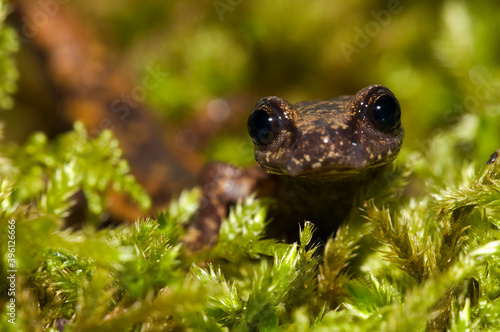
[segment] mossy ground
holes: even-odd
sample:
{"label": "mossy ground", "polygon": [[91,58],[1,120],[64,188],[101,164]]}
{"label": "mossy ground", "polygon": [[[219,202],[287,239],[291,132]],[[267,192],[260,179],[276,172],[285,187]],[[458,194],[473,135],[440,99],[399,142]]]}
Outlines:
{"label": "mossy ground", "polygon": [[[9,146],[2,149],[4,168],[1,182],[2,236],[1,284],[4,312],[1,319],[2,329],[8,331],[49,329],[64,323],[66,331],[112,331],[203,330],[265,331],[374,330],[398,331],[441,330],[464,331],[474,329],[495,329],[500,323],[500,260],[499,222],[500,218],[500,158],[487,163],[460,165],[446,171],[446,178],[434,175],[443,156],[453,159],[456,133],[453,129],[432,139],[427,154],[403,153],[387,175],[365,189],[359,198],[359,206],[328,243],[315,243],[313,223],[301,225],[300,243],[289,244],[265,238],[266,203],[251,197],[235,206],[223,224],[217,245],[202,253],[186,255],[180,242],[185,224],[196,208],[199,191],[195,189],[185,192],[155,219],[138,220],[135,224],[103,229],[90,222],[81,230],[64,229],[64,220],[74,202],[73,195],[81,189],[89,198],[88,219],[94,222],[105,209],[105,201],[110,188],[126,192],[144,207],[148,208],[148,198],[128,173],[128,168],[111,133],[105,132],[95,139],[89,139],[83,127],[77,124],[74,130],[51,143],[41,134],[36,134],[23,146]],[[15,270],[16,325],[9,322],[9,274],[8,270]],[[15,252],[7,245],[9,235],[15,234]],[[412,187],[420,187],[418,195],[409,195]],[[380,182],[386,182],[386,190],[379,191]]]}
{"label": "mossy ground", "polygon": [[[70,132],[50,141],[43,133],[32,134],[23,144],[0,143],[0,330],[5,331],[41,331],[63,326],[66,331],[153,331],[176,330],[227,331],[352,331],[497,330],[500,325],[500,231],[500,159],[485,164],[498,145],[499,108],[496,78],[499,66],[496,55],[498,12],[481,3],[423,1],[392,17],[393,22],[382,34],[371,39],[372,45],[353,55],[351,68],[346,67],[344,58],[327,50],[353,38],[354,25],[322,39],[322,51],[317,51],[313,36],[324,36],[330,26],[332,5],[340,25],[353,16],[344,14],[337,3],[320,1],[292,24],[283,21],[305,11],[297,0],[293,6],[254,0],[225,13],[225,22],[237,28],[228,31],[212,21],[201,31],[196,20],[166,37],[171,47],[159,53],[156,48],[139,46],[138,51],[152,63],[161,62],[173,75],[148,97],[153,104],[173,112],[170,118],[233,87],[246,91],[253,82],[259,96],[277,91],[287,95],[298,89],[291,82],[314,89],[316,98],[335,88],[359,84],[359,77],[391,86],[402,102],[408,143],[389,172],[361,192],[357,207],[331,240],[323,244],[315,239],[313,224],[297,225],[301,243],[289,244],[265,238],[266,202],[251,197],[235,206],[222,226],[218,245],[200,254],[186,255],[180,242],[185,224],[197,207],[198,189],[186,191],[155,218],[138,220],[136,224],[100,229],[100,222],[110,190],[125,192],[146,210],[150,200],[133,178],[112,134],[106,131],[92,140],[80,123]],[[0,27],[0,107],[12,106],[11,95],[17,74],[10,55],[18,48],[13,31]],[[74,203],[74,194],[82,191],[88,199],[85,228],[76,230],[63,227]],[[132,11],[140,23],[130,24],[131,17],[115,16],[137,36],[150,28],[150,21]],[[356,17],[355,27],[374,20],[368,7],[360,2],[347,7],[366,13]],[[286,68],[296,68],[300,62],[304,74],[288,79]],[[138,10],[157,12],[154,8],[165,4],[153,1],[148,5],[142,4]],[[15,298],[15,324],[9,323],[10,301]],[[10,270],[15,270],[15,297],[10,294]],[[344,80],[333,82],[331,72],[348,77],[349,85]],[[131,39],[129,30],[119,29],[125,44]],[[241,35],[252,49],[246,52],[239,46]],[[213,1],[204,2],[204,12],[213,10]],[[189,44],[181,33],[193,33],[195,37]],[[283,77],[283,85],[265,79],[271,77]],[[221,150],[233,151],[231,143],[221,143]],[[172,6],[172,17],[184,7]],[[428,25],[422,25],[423,17],[433,18]],[[15,248],[8,242],[15,232]],[[204,40],[218,41],[207,48]],[[225,70],[213,73],[223,62]],[[8,11],[2,1],[2,17]],[[386,40],[393,40],[388,51]],[[422,28],[414,34],[413,26]]]}

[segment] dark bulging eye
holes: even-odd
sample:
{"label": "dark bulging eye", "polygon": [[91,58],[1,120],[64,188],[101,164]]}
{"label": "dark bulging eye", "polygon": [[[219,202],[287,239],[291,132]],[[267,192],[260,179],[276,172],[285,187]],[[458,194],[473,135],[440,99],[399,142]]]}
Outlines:
{"label": "dark bulging eye", "polygon": [[373,111],[373,116],[378,125],[387,130],[388,129],[390,130],[395,128],[400,125],[401,117],[401,111],[399,103],[394,97],[390,95],[384,94],[377,99],[374,104]]}
{"label": "dark bulging eye", "polygon": [[281,131],[283,127],[283,122],[281,118],[274,109],[265,107],[261,104],[262,105],[257,105],[250,115],[247,124],[248,130],[251,137],[254,142],[259,145],[267,145],[271,144]]}

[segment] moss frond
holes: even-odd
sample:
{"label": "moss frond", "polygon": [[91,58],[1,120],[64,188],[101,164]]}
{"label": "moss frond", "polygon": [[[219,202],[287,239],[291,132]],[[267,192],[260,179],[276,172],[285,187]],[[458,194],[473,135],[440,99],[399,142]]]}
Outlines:
{"label": "moss frond", "polygon": [[148,209],[151,204],[150,199],[145,192],[135,181],[131,175],[129,167],[122,155],[117,139],[113,137],[110,131],[104,131],[96,139],[90,139],[86,131],[81,123],[76,123],[73,131],[61,136],[55,143],[49,144],[45,135],[40,133],[33,134],[21,148],[11,147],[6,149],[3,153],[16,167],[6,174],[11,179],[15,178],[14,189],[5,205],[13,206],[14,202],[34,202],[40,212],[60,218],[66,217],[69,209],[74,203],[73,196],[79,189],[84,192],[88,202],[90,212],[96,217],[105,211],[106,199],[110,189],[126,192],[135,200],[142,209]]}

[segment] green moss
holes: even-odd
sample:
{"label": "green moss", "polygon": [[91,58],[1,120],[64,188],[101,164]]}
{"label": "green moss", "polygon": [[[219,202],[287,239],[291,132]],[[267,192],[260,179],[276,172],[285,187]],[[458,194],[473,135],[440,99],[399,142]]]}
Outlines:
{"label": "green moss", "polygon": [[[93,193],[98,199],[95,206],[89,205],[89,216],[102,212],[107,188],[120,188],[139,201],[147,202],[147,198],[130,176],[114,138],[107,132],[94,139],[89,138],[78,123],[74,130],[49,143],[43,135],[35,134],[25,145],[3,147],[2,157],[9,165],[2,177],[2,243],[7,243],[7,220],[14,220],[16,228],[17,328],[28,328],[35,316],[39,330],[67,320],[67,330],[120,330],[197,329],[215,331],[281,330],[316,331],[333,329],[344,330],[439,330],[447,326],[456,332],[468,328],[489,329],[496,327],[500,311],[498,284],[500,280],[499,199],[500,159],[482,167],[480,172],[471,164],[450,169],[447,181],[436,176],[448,161],[433,156],[434,151],[453,157],[457,140],[454,130],[431,139],[426,155],[405,152],[381,180],[394,184],[368,199],[376,190],[368,186],[359,199],[364,210],[355,210],[333,238],[320,249],[312,242],[314,230],[313,224],[305,223],[299,244],[285,244],[264,238],[266,223],[266,202],[250,197],[233,208],[221,227],[219,243],[203,253],[186,256],[179,241],[184,233],[184,225],[197,207],[199,190],[186,191],[155,219],[140,220],[134,225],[98,230],[90,225],[80,230],[63,229],[62,222],[73,205],[72,195],[79,190]],[[6,309],[8,254],[6,245],[0,248],[2,259],[2,300]],[[413,187],[421,188],[419,195],[402,194]],[[1,324],[7,330],[12,327],[3,314]],[[109,163],[122,166],[109,169]],[[41,175],[43,182],[33,181]],[[380,188],[380,182],[371,185]]]}
{"label": "green moss", "polygon": [[[353,331],[496,330],[500,324],[500,158],[486,166],[487,157],[498,147],[499,116],[494,77],[498,63],[495,35],[499,13],[484,5],[457,1],[408,3],[403,12],[392,16],[392,24],[347,64],[338,44],[355,40],[355,28],[373,20],[370,10],[384,10],[386,3],[374,9],[360,2],[344,5],[323,0],[314,5],[297,1],[292,6],[262,1],[244,2],[226,14],[224,22],[234,29],[223,29],[210,0],[196,5],[195,19],[181,22],[173,18],[195,7],[189,0],[184,7],[168,6],[169,19],[158,14],[159,2],[130,6],[154,14],[154,25],[179,24],[185,28],[169,31],[164,37],[169,46],[159,53],[156,47],[136,46],[152,65],[158,63],[170,74],[148,98],[171,115],[182,119],[185,109],[196,109],[199,102],[244,90],[256,95],[280,93],[289,98],[330,96],[338,91],[376,81],[392,86],[404,107],[407,146],[389,170],[362,191],[349,218],[327,243],[315,243],[313,223],[303,225],[299,244],[288,244],[265,238],[267,202],[250,197],[233,207],[221,228],[218,244],[202,253],[186,255],[181,240],[185,225],[198,206],[199,189],[187,190],[156,217],[111,229],[98,228],[110,190],[123,191],[146,210],[151,201],[133,178],[114,137],[107,131],[92,139],[79,123],[73,130],[51,141],[42,133],[33,134],[23,145],[0,144],[0,327],[1,331],[54,330],[56,325],[65,323],[66,331],[150,331],[173,330],[231,331]],[[17,45],[11,31],[0,26],[0,107],[10,106],[16,73],[10,57]],[[81,191],[88,199],[83,229],[64,229],[64,223],[75,203],[74,195]],[[128,43],[131,30],[138,38],[151,28],[148,20],[135,12],[119,21],[128,26],[120,40]],[[241,150],[240,163],[248,150],[243,141],[221,142],[208,154],[222,158]],[[9,271],[16,270],[16,325],[9,323]],[[15,262],[9,254],[8,235],[15,223]],[[139,31],[129,22],[135,18],[141,21]],[[424,17],[429,23],[414,31]],[[0,20],[6,13],[2,2]],[[321,36],[320,44],[310,36]],[[201,21],[210,29],[198,28]],[[297,92],[296,84],[307,90]]]}

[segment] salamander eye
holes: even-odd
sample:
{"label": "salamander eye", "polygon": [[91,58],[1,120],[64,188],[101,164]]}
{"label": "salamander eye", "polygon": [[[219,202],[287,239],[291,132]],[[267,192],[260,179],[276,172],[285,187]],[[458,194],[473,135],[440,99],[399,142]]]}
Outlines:
{"label": "salamander eye", "polygon": [[396,98],[388,94],[384,94],[379,97],[375,102],[373,108],[373,117],[375,121],[381,128],[386,130],[390,130],[394,129],[400,125],[401,119],[401,111],[399,103]]}
{"label": "salamander eye", "polygon": [[265,146],[271,144],[280,133],[284,127],[284,122],[282,116],[272,105],[266,104],[263,100],[256,105],[256,106],[250,115],[247,124],[248,130],[253,142],[257,145]]}

